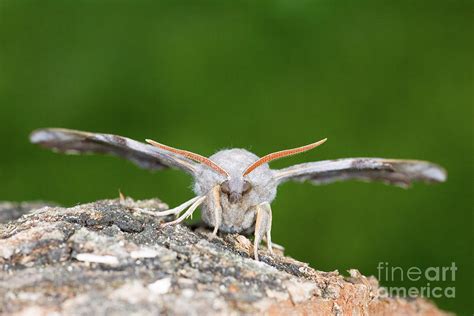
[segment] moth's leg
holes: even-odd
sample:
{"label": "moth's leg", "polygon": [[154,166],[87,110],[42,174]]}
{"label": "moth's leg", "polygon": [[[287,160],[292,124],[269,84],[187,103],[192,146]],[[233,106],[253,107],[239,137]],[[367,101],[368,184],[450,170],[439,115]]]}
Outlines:
{"label": "moth's leg", "polygon": [[199,199],[203,197],[197,196],[191,199],[172,209],[167,210],[165,211],[155,212],[147,210],[142,209],[138,209],[138,211],[147,214],[155,216],[157,216],[178,215],[188,207],[194,203]]}
{"label": "moth's leg", "polygon": [[118,190],[119,194],[119,199],[120,203],[122,203],[126,200],[126,196],[124,195],[120,189]]}
{"label": "moth's leg", "polygon": [[[272,246],[273,246],[271,239],[271,223],[270,226],[267,232],[266,233],[266,242],[268,250],[271,254],[273,254],[273,250]],[[271,212],[270,214],[270,224],[271,222]]]}
{"label": "moth's leg", "polygon": [[170,222],[164,223],[163,226],[167,226],[177,224],[183,221],[187,218],[192,215],[195,210],[199,207],[206,198],[206,196],[199,196],[201,197],[197,197],[197,198],[195,201],[189,208],[185,213],[175,220]]}
{"label": "moth's leg", "polygon": [[[271,247],[274,249],[281,250],[279,251],[284,251],[285,249],[286,248],[281,245],[274,243],[276,242],[271,241]],[[262,238],[262,239],[267,245],[268,246],[267,238],[265,237]]]}
{"label": "moth's leg", "polygon": [[212,201],[210,205],[212,208],[214,222],[213,223],[214,225],[213,236],[216,236],[222,220],[222,210],[220,192],[220,186],[218,185],[212,189],[211,195]]}
{"label": "moth's leg", "polygon": [[270,205],[267,201],[256,206],[256,217],[254,247],[254,254],[255,260],[259,261],[258,256],[258,247],[264,235],[266,235],[267,243],[268,248],[270,252],[272,251],[271,240],[271,230],[272,214]]}

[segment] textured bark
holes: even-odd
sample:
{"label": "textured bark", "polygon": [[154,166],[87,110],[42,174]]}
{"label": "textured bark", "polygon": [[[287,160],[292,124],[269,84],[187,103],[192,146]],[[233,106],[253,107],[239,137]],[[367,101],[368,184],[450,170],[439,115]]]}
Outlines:
{"label": "textured bark", "polygon": [[425,299],[386,298],[379,296],[378,281],[373,277],[365,277],[356,270],[351,270],[346,278],[337,272],[320,272],[281,253],[269,254],[263,246],[260,252],[261,262],[254,261],[250,255],[252,244],[246,237],[236,234],[224,234],[213,239],[208,229],[179,226],[160,228],[162,219],[141,213],[136,209],[163,210],[168,206],[158,200],[135,201],[127,199],[100,201],[68,208],[23,204],[0,203],[0,210],[0,252],[0,312],[9,315],[140,315],[149,314],[198,315],[260,314],[279,315],[446,315]]}

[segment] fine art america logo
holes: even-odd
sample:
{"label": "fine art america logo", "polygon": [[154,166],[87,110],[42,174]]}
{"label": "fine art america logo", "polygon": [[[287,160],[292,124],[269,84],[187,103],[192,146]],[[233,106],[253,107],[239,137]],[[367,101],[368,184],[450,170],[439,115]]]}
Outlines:
{"label": "fine art america logo", "polygon": [[400,287],[386,286],[380,288],[381,291],[380,296],[418,297],[433,298],[438,298],[442,297],[451,298],[455,298],[455,286],[450,286],[455,280],[457,267],[454,261],[448,266],[441,266],[422,268],[414,266],[407,268],[403,268],[399,266],[392,266],[385,262],[379,262],[377,267],[378,273],[378,279],[381,284],[392,282],[404,282],[406,285],[409,282],[416,283],[416,285],[421,284],[421,286]]}

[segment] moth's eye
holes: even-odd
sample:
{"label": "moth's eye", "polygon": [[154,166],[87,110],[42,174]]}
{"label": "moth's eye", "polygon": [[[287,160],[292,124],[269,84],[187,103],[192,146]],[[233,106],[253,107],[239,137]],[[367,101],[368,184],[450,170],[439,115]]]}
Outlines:
{"label": "moth's eye", "polygon": [[228,181],[224,181],[220,186],[222,192],[227,194],[231,193],[230,192],[229,182]]}
{"label": "moth's eye", "polygon": [[246,193],[250,191],[252,187],[250,183],[251,182],[245,181],[243,187],[243,191],[241,192]]}

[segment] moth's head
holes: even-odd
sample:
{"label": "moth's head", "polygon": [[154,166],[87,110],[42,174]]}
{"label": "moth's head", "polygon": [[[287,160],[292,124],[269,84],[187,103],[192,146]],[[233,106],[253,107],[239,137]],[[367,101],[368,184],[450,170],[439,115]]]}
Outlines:
{"label": "moth's head", "polygon": [[241,176],[240,178],[233,178],[226,180],[220,184],[220,189],[222,193],[226,195],[230,203],[234,204],[240,202],[244,195],[248,194],[252,188],[251,184],[248,180],[244,180]]}
{"label": "moth's head", "polygon": [[[222,196],[225,196],[232,205],[241,202],[243,198],[257,194],[262,194],[266,186],[270,185],[273,181],[272,173],[268,165],[270,161],[304,152],[314,148],[324,143],[326,139],[323,140],[304,146],[272,153],[260,158],[254,154],[244,149],[230,149],[220,151],[208,158],[202,156],[194,153],[174,148],[152,141],[146,140],[152,145],[201,163],[201,168],[195,177],[197,190],[201,194],[205,194],[217,185],[219,185]],[[255,190],[260,191],[255,194]]]}
{"label": "moth's head", "polygon": [[[209,158],[226,170],[228,176],[220,179],[220,182],[216,183],[220,186],[221,196],[229,201],[229,203],[234,204],[241,202],[243,198],[251,196],[253,189],[259,185],[259,181],[253,177],[244,177],[243,174],[247,167],[260,158],[252,153],[244,149],[239,149],[235,148],[231,149],[222,150],[216,153]],[[267,179],[272,177],[272,173],[266,175]]]}

